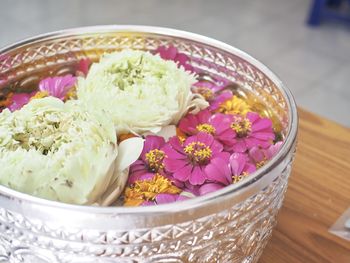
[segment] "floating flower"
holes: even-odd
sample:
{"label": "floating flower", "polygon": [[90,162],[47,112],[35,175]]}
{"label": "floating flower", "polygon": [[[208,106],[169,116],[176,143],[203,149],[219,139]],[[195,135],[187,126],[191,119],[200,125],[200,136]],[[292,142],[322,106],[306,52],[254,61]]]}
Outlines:
{"label": "floating flower", "polygon": [[69,74],[69,75],[54,77],[45,78],[39,82],[39,92],[44,92],[49,95],[47,96],[52,96],[60,99],[63,100],[65,99],[66,95],[69,91],[71,89],[75,86],[77,78]]}
{"label": "floating flower", "polygon": [[[138,158],[142,148],[143,141],[130,143],[126,141],[118,149],[114,127],[104,115],[99,113],[92,115],[75,103],[64,103],[56,98],[48,97],[41,99],[36,99],[31,101],[21,109],[12,113],[8,110],[4,110],[0,115],[0,164],[1,168],[0,179],[1,184],[19,191],[43,198],[74,204],[91,204],[96,203],[105,204],[104,194],[109,188],[111,183],[123,181],[128,172],[127,167]],[[113,196],[108,196],[107,204],[116,199],[119,190],[112,189]],[[128,148],[130,152],[124,150]]]}
{"label": "floating flower", "polygon": [[205,168],[205,172],[207,176],[208,182],[204,184],[198,189],[199,195],[204,195],[209,193],[220,189],[232,183],[232,181],[231,172],[229,167],[228,160],[229,155],[228,155],[223,158],[217,158],[213,159],[211,163]]}
{"label": "floating flower", "polygon": [[186,54],[182,53],[179,52],[177,48],[173,46],[169,46],[168,48],[164,46],[161,46],[156,49],[155,53],[159,54],[162,59],[166,60],[170,60],[175,62],[179,65],[177,66],[181,66],[187,71],[193,72],[194,71],[192,66],[189,63],[189,58]]}
{"label": "floating flower", "polygon": [[20,109],[30,101],[31,97],[35,95],[35,92],[31,92],[33,93],[16,93],[11,96],[11,104],[6,107],[12,112]]}
{"label": "floating flower", "polygon": [[166,156],[164,160],[165,167],[167,171],[171,172],[174,178],[182,182],[188,182],[192,185],[202,185],[208,177],[208,174],[206,174],[205,169],[215,158],[225,158],[228,154],[222,151],[224,147],[209,134],[202,132],[190,137],[188,137],[182,145],[177,137],[171,138],[168,144],[163,148]]}
{"label": "floating flower", "polygon": [[139,51],[124,50],[124,51],[108,54],[101,58],[100,62],[92,65],[86,79],[79,78],[78,85],[78,99],[84,101],[93,110],[99,109],[105,111],[111,118],[115,125],[118,134],[127,133],[129,132],[138,134],[148,132],[157,133],[161,128],[170,124],[177,124],[181,117],[186,114],[189,110],[193,113],[197,112],[201,109],[205,108],[209,105],[200,95],[192,93],[190,87],[195,81],[194,76],[186,72],[172,61],[166,61],[157,56],[151,54],[147,52]]}
{"label": "floating flower", "polygon": [[245,154],[239,153],[234,153],[227,159],[218,158],[213,160],[210,165],[206,167],[205,171],[208,176],[208,182],[202,185],[199,189],[199,195],[203,195],[224,188],[224,187],[233,183],[236,183],[256,170],[254,165],[249,162],[249,158]]}
{"label": "floating flower", "polygon": [[169,203],[182,201],[187,200],[196,196],[188,192],[182,192],[179,194],[166,194],[168,193],[158,194],[155,198],[155,203],[158,204],[165,204]]}
{"label": "floating flower", "polygon": [[30,93],[16,93],[10,96],[11,103],[6,107],[12,112],[20,109],[30,101],[30,100],[35,99],[43,98],[48,96],[52,96],[64,100],[65,97],[68,91],[74,86],[76,82],[76,78],[71,75],[68,75],[60,77],[46,78],[40,81],[39,86],[39,91],[35,91]]}
{"label": "floating flower", "polygon": [[[154,201],[157,202],[157,197],[160,202],[164,203],[164,196],[160,194],[177,195],[182,192],[179,188],[172,184],[172,182],[167,178],[159,174],[154,174],[151,178],[140,180],[135,181],[132,185],[128,186],[125,191],[125,197],[124,206],[134,206],[147,205],[154,204]],[[174,200],[178,198],[177,196],[174,196]]]}
{"label": "floating flower", "polygon": [[224,148],[231,147],[235,142],[236,133],[230,126],[233,120],[233,116],[219,113],[213,115],[209,110],[205,109],[196,114],[187,114],[179,123],[179,130],[188,135],[194,135],[200,132],[208,133],[221,143],[223,144]]}
{"label": "floating flower", "polygon": [[252,173],[256,170],[255,166],[249,162],[249,158],[245,154],[239,153],[235,153],[230,156],[229,165],[231,170],[232,176],[232,182],[235,183],[239,182],[241,180],[245,177]]}
{"label": "floating flower", "polygon": [[92,61],[88,58],[84,58],[86,59],[81,59],[77,65],[76,70],[76,75],[79,76],[86,77],[88,73],[90,67],[92,63]]}
{"label": "floating flower", "polygon": [[165,141],[163,137],[150,135],[145,138],[144,146],[139,159],[130,166],[129,184],[133,184],[136,181],[142,179],[148,179],[154,176],[152,174],[164,174],[164,163],[163,163],[165,156],[165,152],[161,149],[165,145]]}
{"label": "floating flower", "polygon": [[275,137],[272,127],[272,123],[270,119],[264,118],[260,118],[259,114],[251,112],[248,112],[245,117],[240,115],[233,115],[233,121],[230,127],[236,132],[236,141],[234,145],[229,150],[242,153],[256,146],[259,146],[263,148],[266,148],[270,146]]}
{"label": "floating flower", "polygon": [[224,82],[219,85],[216,84],[212,82],[206,81],[199,81],[193,85],[192,90],[193,92],[201,94],[209,104],[209,110],[213,111],[218,109],[220,105],[221,105],[226,101],[230,100],[231,99],[233,95],[231,91],[227,90],[223,91],[228,84],[227,82]]}
{"label": "floating flower", "polygon": [[280,141],[275,144],[271,145],[269,148],[265,149],[262,148],[257,146],[250,149],[249,151],[249,155],[250,157],[254,162],[256,166],[256,168],[259,168],[266,164],[266,162],[274,157],[280,149],[283,143],[284,142]]}
{"label": "floating flower", "polygon": [[232,96],[231,99],[229,99],[220,104],[217,110],[219,112],[226,114],[233,114],[237,115],[237,114],[245,116],[251,109],[249,105],[242,99],[236,96]]}

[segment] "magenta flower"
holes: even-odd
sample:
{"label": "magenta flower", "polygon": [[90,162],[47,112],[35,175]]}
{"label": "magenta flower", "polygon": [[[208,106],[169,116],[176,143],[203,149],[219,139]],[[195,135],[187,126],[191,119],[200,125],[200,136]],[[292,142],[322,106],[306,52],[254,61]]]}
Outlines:
{"label": "magenta flower", "polygon": [[208,165],[216,158],[227,158],[228,154],[229,153],[223,152],[223,146],[218,142],[209,134],[201,132],[186,139],[182,145],[178,137],[173,137],[169,140],[169,144],[163,148],[166,156],[164,162],[166,170],[172,173],[174,178],[183,182],[188,182],[192,185],[201,185],[208,179],[208,175],[205,170]]}
{"label": "magenta flower", "polygon": [[210,134],[218,141],[224,146],[224,151],[227,148],[232,148],[232,147],[236,141],[236,134],[234,130],[230,126],[233,121],[233,116],[219,113],[212,115],[209,110],[205,109],[196,114],[188,114],[183,118],[181,119],[178,127],[181,131],[187,135],[194,135],[200,132],[204,132]]}
{"label": "magenta flower", "polygon": [[76,68],[76,75],[79,76],[86,77],[88,73],[90,65],[92,64],[92,61],[88,58],[84,58],[86,59],[81,59],[78,64]]}
{"label": "magenta flower", "polygon": [[165,141],[163,137],[152,135],[148,135],[145,139],[144,146],[139,159],[132,164],[130,168],[129,184],[131,184],[138,180],[142,180],[149,179],[153,178],[154,174],[156,173],[164,175],[164,164],[163,162],[165,155],[164,151],[162,149],[165,144]]}
{"label": "magenta flower", "polygon": [[199,194],[200,196],[208,194],[212,192],[214,192],[221,189],[225,187],[225,185],[218,183],[204,183],[199,189]]}
{"label": "magenta flower", "polygon": [[145,201],[140,205],[143,206],[148,206],[165,204],[182,201],[190,199],[191,198],[180,194],[172,194],[162,193],[157,195],[156,196],[154,201]]}
{"label": "magenta flower", "polygon": [[255,165],[251,164],[247,155],[245,154],[239,153],[235,153],[230,156],[229,164],[232,175],[233,184],[239,181],[246,176],[256,171]]}
{"label": "magenta flower", "polygon": [[233,94],[230,90],[222,91],[229,83],[225,81],[226,82],[221,82],[220,84],[216,84],[208,81],[199,81],[193,85],[192,90],[195,93],[201,94],[205,99],[205,100],[209,102],[209,106],[208,109],[212,111],[213,111],[219,108],[220,104],[232,98]]}
{"label": "magenta flower", "polygon": [[31,97],[35,95],[36,92],[31,92],[33,93],[17,93],[13,94],[12,99],[11,97],[12,102],[7,108],[12,112],[20,109],[30,101]]}
{"label": "magenta flower", "polygon": [[189,58],[186,54],[182,53],[179,52],[177,48],[173,46],[169,46],[168,48],[164,46],[159,46],[155,51],[155,53],[158,53],[162,59],[167,60],[171,60],[177,63],[179,67],[182,66],[186,71],[190,71],[192,72],[194,71],[192,66],[189,63]]}
{"label": "magenta flower", "polygon": [[236,132],[236,142],[229,150],[235,152],[240,152],[242,153],[256,146],[259,146],[263,148],[268,148],[272,143],[275,137],[272,127],[272,121],[267,118],[262,118],[256,113],[252,112],[248,112],[246,117],[239,115],[233,115],[233,121],[230,127]]}
{"label": "magenta flower", "polygon": [[265,149],[264,149],[260,147],[254,147],[249,150],[249,155],[252,160],[255,164],[257,168],[259,168],[263,166],[266,162],[274,157],[280,149],[284,142],[280,141],[275,144],[271,145],[269,148]]}
{"label": "magenta flower", "polygon": [[191,198],[182,194],[173,194],[161,193],[163,194],[158,194],[155,198],[156,205],[157,204],[164,204],[181,201],[190,199]]}
{"label": "magenta flower", "polygon": [[216,191],[225,187],[226,186],[239,181],[244,177],[255,171],[255,166],[249,162],[249,158],[244,154],[238,153],[234,153],[227,160],[223,159],[217,158],[212,161],[211,164],[206,167],[205,171],[208,177],[208,181],[199,188],[199,195],[204,195]]}
{"label": "magenta flower", "polygon": [[39,86],[39,90],[42,92],[47,92],[49,96],[57,97],[58,98],[62,100],[64,100],[65,97],[67,93],[75,84],[77,79],[71,75],[69,75],[71,74],[63,76],[53,77],[46,78],[40,81]]}
{"label": "magenta flower", "polygon": [[213,159],[211,163],[205,168],[205,172],[207,176],[207,182],[201,186],[200,187],[198,191],[200,195],[204,195],[209,193],[223,188],[228,185],[232,183],[232,180],[231,173],[228,161],[229,161],[229,156],[228,154],[223,158],[217,158]]}

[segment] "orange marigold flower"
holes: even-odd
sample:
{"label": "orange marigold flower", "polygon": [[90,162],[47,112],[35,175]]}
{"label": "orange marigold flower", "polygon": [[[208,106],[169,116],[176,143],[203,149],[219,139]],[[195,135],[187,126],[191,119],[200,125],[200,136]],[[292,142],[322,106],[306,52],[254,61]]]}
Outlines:
{"label": "orange marigold flower", "polygon": [[218,112],[226,114],[235,114],[246,115],[250,110],[251,112],[251,107],[242,99],[236,96],[233,96],[232,99],[227,100],[221,104],[220,105],[217,111]]}
{"label": "orange marigold flower", "polygon": [[152,179],[146,180],[141,180],[137,181],[132,185],[127,187],[125,191],[125,197],[124,206],[139,206],[144,202],[151,201],[155,200],[156,196],[163,193],[170,194],[178,194],[182,191],[178,187],[174,186],[170,180],[160,174],[156,174]]}
{"label": "orange marigold flower", "polygon": [[35,95],[30,98],[30,101],[34,99],[38,99],[42,98],[47,97],[49,96],[49,92],[47,91],[37,91],[39,92],[35,93]]}

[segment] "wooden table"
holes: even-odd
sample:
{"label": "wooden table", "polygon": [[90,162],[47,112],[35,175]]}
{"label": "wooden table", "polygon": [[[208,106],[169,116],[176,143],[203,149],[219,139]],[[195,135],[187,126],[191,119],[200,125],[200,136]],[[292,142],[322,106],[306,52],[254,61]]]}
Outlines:
{"label": "wooden table", "polygon": [[320,263],[324,262],[341,263],[350,263],[350,242],[340,238],[327,231],[350,205],[350,129],[303,110],[299,110],[300,121],[297,152],[295,161],[284,203],[278,216],[278,223],[259,263],[293,263],[297,262],[308,263]]}

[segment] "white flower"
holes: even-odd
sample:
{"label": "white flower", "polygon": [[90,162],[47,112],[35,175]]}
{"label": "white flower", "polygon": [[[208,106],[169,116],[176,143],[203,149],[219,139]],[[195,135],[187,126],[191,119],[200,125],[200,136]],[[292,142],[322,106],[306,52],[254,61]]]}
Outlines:
{"label": "white flower", "polygon": [[207,107],[208,103],[200,95],[191,93],[191,85],[196,82],[194,76],[187,72],[182,68],[178,68],[176,62],[163,60],[157,55],[153,55],[148,52],[126,50],[109,54],[102,57],[99,63],[93,64],[85,80],[81,77],[78,82],[78,99],[84,101],[93,110],[98,109],[102,109],[108,113],[113,121],[118,134],[130,132],[140,134],[151,131],[149,132],[157,133],[161,128],[170,124],[177,124],[181,117],[189,111],[195,113],[202,109]]}
{"label": "white flower", "polygon": [[[77,101],[71,101],[65,104],[57,98],[50,97],[46,98],[33,100],[21,109],[12,113],[5,109],[0,115],[0,183],[16,190],[47,199],[75,204],[111,203],[121,191],[113,196],[113,200],[106,201],[102,197],[110,187],[111,183],[119,180],[122,188],[128,166],[137,159],[142,149],[142,139],[138,138],[141,142],[136,142],[134,153],[125,157],[118,149],[114,127],[107,118],[97,112],[94,116],[81,108]],[[118,159],[127,158],[121,166]]]}

